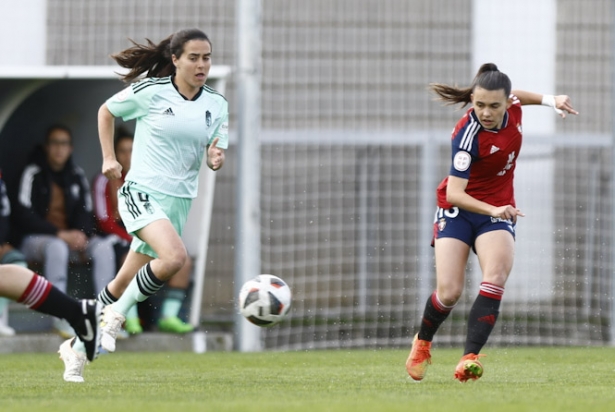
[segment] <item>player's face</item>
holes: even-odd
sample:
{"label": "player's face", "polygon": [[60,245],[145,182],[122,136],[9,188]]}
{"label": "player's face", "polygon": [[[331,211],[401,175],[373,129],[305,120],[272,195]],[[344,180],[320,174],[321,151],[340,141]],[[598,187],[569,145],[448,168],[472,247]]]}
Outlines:
{"label": "player's face", "polygon": [[65,130],[57,129],[52,131],[48,138],[45,148],[48,163],[52,170],[57,171],[63,169],[72,152],[72,146],[71,137]]}
{"label": "player's face", "polygon": [[116,150],[116,157],[118,161],[122,167],[122,172],[126,173],[130,170],[131,164],[131,159],[133,144],[133,140],[128,138],[123,139],[119,140]]}
{"label": "player's face", "polygon": [[506,111],[512,103],[508,96],[505,95],[504,89],[494,90],[487,90],[477,86],[474,90],[472,96],[472,104],[482,126],[486,129],[499,129],[502,125],[504,115]]}
{"label": "player's face", "polygon": [[209,42],[205,40],[194,39],[187,41],[184,45],[183,52],[179,58],[173,55],[173,62],[176,68],[176,78],[177,84],[181,92],[181,86],[186,86],[192,89],[197,89],[203,86],[207,79],[211,65],[211,46]]}

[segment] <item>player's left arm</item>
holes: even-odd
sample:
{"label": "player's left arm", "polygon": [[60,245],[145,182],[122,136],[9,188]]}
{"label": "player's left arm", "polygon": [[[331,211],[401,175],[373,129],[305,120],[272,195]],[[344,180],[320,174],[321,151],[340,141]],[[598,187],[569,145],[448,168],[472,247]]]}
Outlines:
{"label": "player's left arm", "polygon": [[209,168],[215,171],[219,170],[223,166],[225,158],[225,154],[224,150],[228,148],[228,111],[225,104],[223,111],[224,115],[220,117],[216,123],[215,130],[207,145],[207,164]]}
{"label": "player's left arm", "polygon": [[542,94],[521,90],[513,90],[511,93],[517,97],[522,105],[542,105],[552,107],[562,118],[566,118],[566,113],[577,115],[578,113],[573,107],[569,96],[565,95],[552,95]]}
{"label": "player's left arm", "polygon": [[210,169],[214,171],[218,170],[223,166],[225,158],[224,150],[216,146],[219,144],[220,139],[219,137],[215,137],[212,143],[207,146],[207,164]]}

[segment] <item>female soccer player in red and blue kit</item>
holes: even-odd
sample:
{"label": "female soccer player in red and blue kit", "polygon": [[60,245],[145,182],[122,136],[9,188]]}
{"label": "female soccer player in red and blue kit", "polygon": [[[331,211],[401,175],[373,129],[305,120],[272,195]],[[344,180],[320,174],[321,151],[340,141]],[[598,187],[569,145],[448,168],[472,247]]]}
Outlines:
{"label": "female soccer player in red and blue kit", "polygon": [[518,216],[525,216],[515,205],[513,182],[515,166],[522,145],[522,105],[539,104],[553,107],[564,118],[566,113],[577,114],[566,95],[555,96],[511,90],[511,80],[493,64],[489,63],[481,66],[471,86],[464,89],[441,84],[432,84],[431,88],[442,100],[450,104],[472,105],[456,125],[452,135],[452,164],[449,175],[437,188],[437,208],[434,224],[434,244],[437,282],[436,290],[426,303],[419,331],[414,337],[411,351],[406,363],[407,372],[416,381],[422,380],[431,361],[430,348],[434,336],[459,299],[463,290],[466,265],[471,248],[477,254],[482,272],[482,280],[477,297],[470,311],[464,353],[455,370],[455,378],[462,382],[481,378],[484,369],[479,360],[479,352],[487,341],[497,319],[506,281],[513,265],[515,226]]}

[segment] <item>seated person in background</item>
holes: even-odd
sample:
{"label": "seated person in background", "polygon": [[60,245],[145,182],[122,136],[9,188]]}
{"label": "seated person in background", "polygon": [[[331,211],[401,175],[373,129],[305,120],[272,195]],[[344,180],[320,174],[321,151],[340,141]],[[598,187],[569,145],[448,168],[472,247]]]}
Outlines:
{"label": "seated person in background", "polygon": [[[118,209],[118,189],[123,185],[125,176],[130,169],[132,149],[134,139],[132,134],[122,128],[118,128],[115,133],[114,147],[117,159],[122,166],[122,178],[109,181],[102,173],[96,176],[93,185],[94,212],[98,227],[100,232],[116,238],[116,253],[120,259],[118,267],[120,266],[128,251],[132,237],[126,230],[121,220]],[[171,333],[187,333],[193,331],[193,326],[184,322],[178,317],[190,281],[192,262],[189,258],[183,268],[173,277],[169,281],[165,288],[165,294],[159,318],[157,322],[159,330]],[[124,327],[128,333],[137,334],[143,331],[136,304],[127,315]]]}
{"label": "seated person in background", "polygon": [[[9,220],[11,211],[10,204],[7,194],[6,187],[2,179],[1,170],[0,172],[0,264],[15,264],[26,267],[25,256],[18,250],[8,243],[9,226],[10,224]],[[8,312],[8,306],[9,300],[4,297],[0,297],[0,336],[11,336],[15,335],[15,330],[9,326],[4,315]]]}
{"label": "seated person in background", "polygon": [[[83,170],[74,164],[71,157],[73,149],[72,134],[69,128],[63,125],[53,125],[47,131],[43,145],[36,148],[21,176],[17,197],[14,201],[15,233],[21,241],[20,248],[24,253],[28,262],[42,263],[44,276],[62,292],[66,293],[69,263],[91,263],[94,287],[99,291],[115,276],[115,256],[113,246],[108,240],[101,237],[93,236],[94,226],[91,203],[91,192]],[[54,318],[53,326],[56,332],[65,338],[75,335],[68,322]]]}

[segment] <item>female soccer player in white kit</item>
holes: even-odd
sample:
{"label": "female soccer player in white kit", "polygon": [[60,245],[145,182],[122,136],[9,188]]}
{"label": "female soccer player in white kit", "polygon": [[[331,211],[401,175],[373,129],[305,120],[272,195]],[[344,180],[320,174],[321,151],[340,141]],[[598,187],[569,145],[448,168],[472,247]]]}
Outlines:
{"label": "female soccer player in white kit", "polygon": [[[115,157],[113,142],[114,118],[121,117],[125,120],[136,119],[132,165],[119,192],[119,211],[126,228],[134,237],[127,257],[114,280],[99,294],[98,299],[106,305],[103,313],[101,346],[109,352],[115,351],[115,338],[129,308],[136,303],[146,300],[162,287],[164,283],[180,270],[188,256],[181,235],[193,198],[197,196],[198,176],[204,154],[209,168],[219,171],[225,160],[224,149],[228,148],[228,105],[225,98],[205,84],[211,65],[212,46],[206,34],[196,29],[180,30],[159,43],[137,44],[113,56],[120,66],[131,70],[122,78],[129,83],[145,73],[145,78],[132,84],[110,98],[100,107],[98,115],[98,128],[103,157],[102,173],[110,180],[121,177],[121,166]],[[78,342],[72,346],[76,356],[83,354],[82,345]],[[67,371],[71,361],[64,359]]]}

